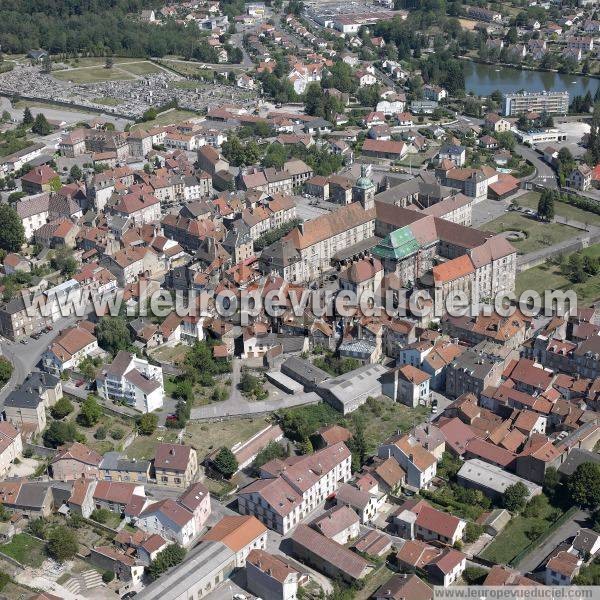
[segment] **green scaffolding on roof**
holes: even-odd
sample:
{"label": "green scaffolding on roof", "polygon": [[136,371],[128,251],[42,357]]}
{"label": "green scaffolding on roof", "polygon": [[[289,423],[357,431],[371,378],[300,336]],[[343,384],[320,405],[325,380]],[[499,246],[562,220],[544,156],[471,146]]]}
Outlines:
{"label": "green scaffolding on roof", "polygon": [[417,251],[420,246],[409,226],[407,225],[388,234],[378,245],[373,248],[372,253],[376,256],[382,258],[390,258],[399,260],[404,258]]}

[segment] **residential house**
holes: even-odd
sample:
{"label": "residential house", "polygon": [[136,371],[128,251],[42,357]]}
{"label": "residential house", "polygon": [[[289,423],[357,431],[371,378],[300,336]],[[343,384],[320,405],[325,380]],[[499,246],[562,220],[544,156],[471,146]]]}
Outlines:
{"label": "residential house", "polygon": [[103,398],[123,400],[140,412],[147,413],[162,407],[164,395],[163,378],[162,368],[151,364],[146,360],[137,357],[133,354],[125,351],[119,351],[111,364],[105,367],[97,377],[96,382],[98,394]]}
{"label": "residential house", "polygon": [[187,488],[195,478],[198,470],[197,452],[193,447],[177,444],[161,443],[156,446],[154,461],[154,468],[156,481],[158,485]]}

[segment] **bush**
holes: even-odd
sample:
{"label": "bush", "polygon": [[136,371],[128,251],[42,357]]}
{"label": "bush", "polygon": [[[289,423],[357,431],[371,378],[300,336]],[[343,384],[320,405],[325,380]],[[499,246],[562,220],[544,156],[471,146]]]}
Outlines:
{"label": "bush", "polygon": [[30,448],[25,448],[22,454],[24,458],[31,458],[33,455],[33,450]]}
{"label": "bush", "polygon": [[102,579],[104,583],[109,583],[114,580],[115,575],[113,571],[110,571],[106,570],[102,575]]}
{"label": "bush", "polygon": [[468,585],[482,585],[482,584],[486,577],[488,572],[484,569],[480,567],[467,567],[464,571],[462,576],[465,581]]}
{"label": "bush", "polygon": [[72,412],[74,408],[72,403],[65,397],[62,397],[51,407],[50,412],[53,418],[58,420],[62,419]]}
{"label": "bush", "polygon": [[186,550],[177,544],[172,544],[162,551],[158,553],[155,559],[151,563],[148,569],[148,574],[151,580],[155,580],[166,571],[170,568],[182,562],[186,554]]}
{"label": "bush", "polygon": [[121,440],[124,436],[124,430],[120,428],[116,427],[110,431],[110,435],[113,440],[118,441],[116,440]]}
{"label": "bush", "polygon": [[3,591],[6,586],[10,581],[11,580],[10,576],[6,573],[2,572],[0,572],[0,592]]}
{"label": "bush", "polygon": [[467,543],[473,543],[483,534],[484,530],[483,526],[473,522],[468,522],[465,529],[465,534],[464,538]]}
{"label": "bush", "polygon": [[68,442],[77,441],[83,437],[81,435],[76,426],[73,422],[53,421],[43,435],[43,442],[46,447],[56,448]]}
{"label": "bush", "polygon": [[45,539],[46,533],[47,523],[43,518],[39,517],[34,519],[29,522],[28,526],[28,530],[30,534],[41,539]]}
{"label": "bush", "polygon": [[102,426],[99,426],[94,435],[94,437],[98,440],[105,440],[107,436],[107,431],[106,427]]}
{"label": "bush", "polygon": [[102,508],[100,509],[94,509],[90,516],[92,520],[102,524],[106,524],[110,518],[111,512],[107,509]]}
{"label": "bush", "polygon": [[138,421],[138,430],[140,434],[148,436],[153,434],[157,427],[158,423],[158,416],[152,413],[148,413],[143,415],[142,415]]}

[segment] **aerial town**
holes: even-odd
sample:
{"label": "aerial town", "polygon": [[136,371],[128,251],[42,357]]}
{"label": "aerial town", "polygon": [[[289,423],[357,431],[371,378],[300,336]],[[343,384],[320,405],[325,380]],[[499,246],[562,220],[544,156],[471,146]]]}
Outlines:
{"label": "aerial town", "polygon": [[139,596],[143,600],[419,600],[490,597],[487,591],[514,587],[526,596],[556,598],[600,598],[600,9],[594,1],[324,0],[3,0],[0,4],[0,600],[107,600]]}

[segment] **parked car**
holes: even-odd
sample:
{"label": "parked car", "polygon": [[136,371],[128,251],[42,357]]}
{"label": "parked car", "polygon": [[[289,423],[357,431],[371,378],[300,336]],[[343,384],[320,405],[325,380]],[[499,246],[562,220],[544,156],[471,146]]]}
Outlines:
{"label": "parked car", "polygon": [[24,345],[27,345],[29,342],[30,341],[26,338],[24,338],[20,340],[20,343]]}

